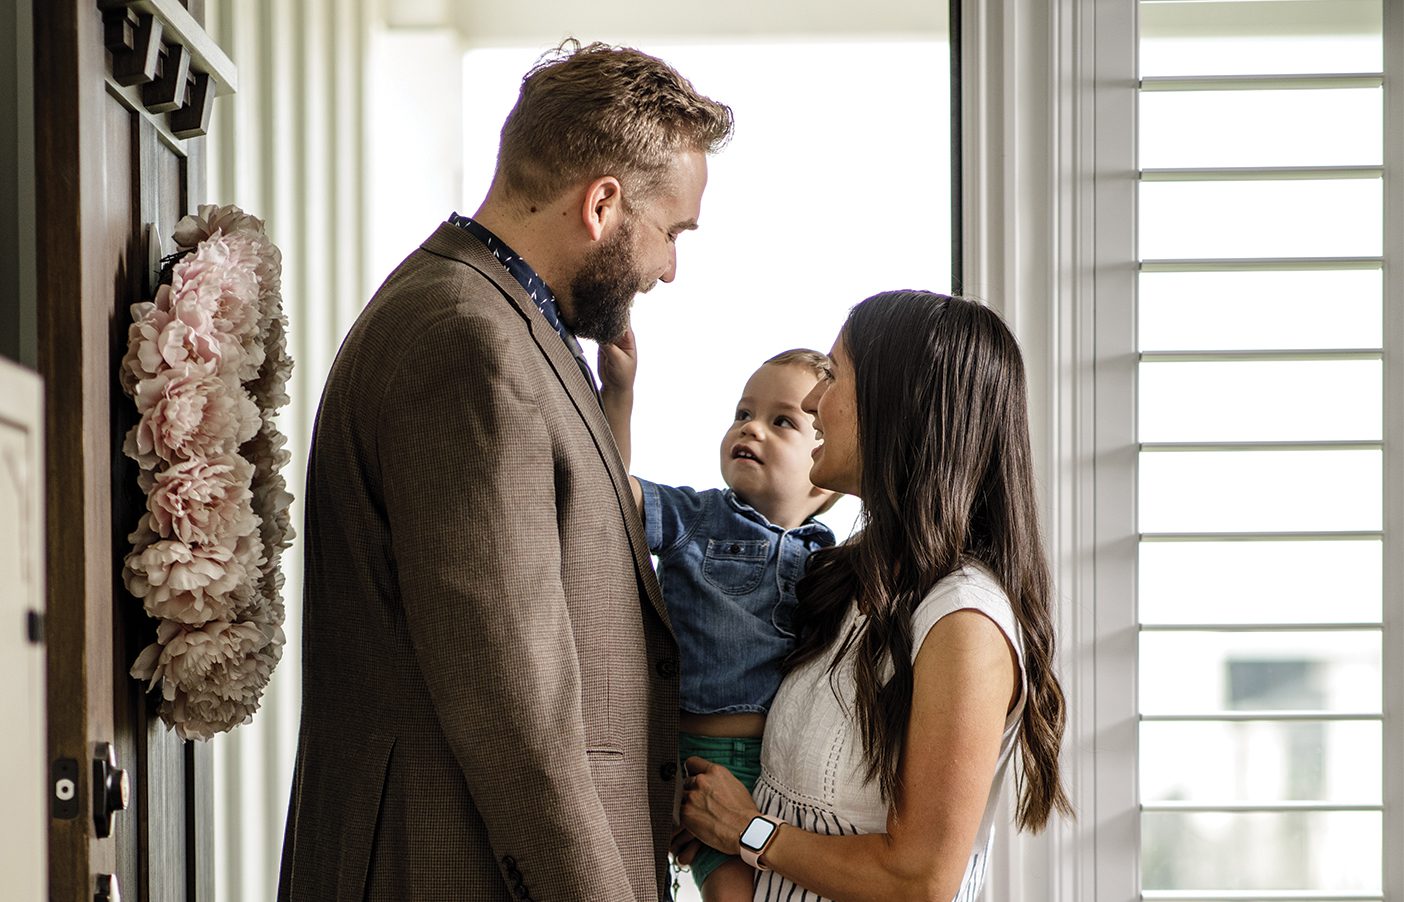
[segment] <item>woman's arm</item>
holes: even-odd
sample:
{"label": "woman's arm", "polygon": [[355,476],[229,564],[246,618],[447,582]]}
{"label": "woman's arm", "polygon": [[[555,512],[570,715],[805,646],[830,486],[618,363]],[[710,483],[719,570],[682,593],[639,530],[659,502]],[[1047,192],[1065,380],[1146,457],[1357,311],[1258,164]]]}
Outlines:
{"label": "woman's arm", "polygon": [[[942,618],[929,632],[915,660],[912,709],[900,769],[903,792],[889,813],[886,833],[850,836],[818,835],[787,824],[779,829],[763,856],[762,862],[806,889],[837,900],[951,900],[958,890],[992,786],[1006,715],[1015,697],[1017,666],[1015,653],[996,624],[977,611],[961,610]],[[699,838],[726,853],[737,854],[739,834],[757,811],[745,789],[726,769],[689,758],[690,776],[682,810],[683,823]]]}

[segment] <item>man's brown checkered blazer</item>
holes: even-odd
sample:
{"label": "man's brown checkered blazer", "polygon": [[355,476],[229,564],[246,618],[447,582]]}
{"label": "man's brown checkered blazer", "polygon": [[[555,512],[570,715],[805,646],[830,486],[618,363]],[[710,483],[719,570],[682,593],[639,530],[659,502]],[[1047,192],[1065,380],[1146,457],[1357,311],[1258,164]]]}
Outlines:
{"label": "man's brown checkered blazer", "polygon": [[330,371],[315,426],[306,487],[303,703],[298,753],[285,839],[279,897],[290,902],[341,900],[655,900],[666,895],[666,855],[676,784],[677,653],[623,467],[596,396],[563,342],[515,281],[474,237],[445,223],[391,275],[353,326]]}

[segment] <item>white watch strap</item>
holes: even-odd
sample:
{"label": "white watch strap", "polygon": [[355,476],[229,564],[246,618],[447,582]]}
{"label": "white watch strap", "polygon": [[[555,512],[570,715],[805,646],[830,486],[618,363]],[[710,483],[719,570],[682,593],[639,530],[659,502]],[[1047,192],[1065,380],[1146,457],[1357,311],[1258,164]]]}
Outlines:
{"label": "white watch strap", "polygon": [[766,871],[770,869],[764,864],[760,860],[779,832],[779,828],[784,822],[775,817],[765,814],[760,814],[747,823],[747,828],[742,831],[743,835],[753,822],[758,819],[763,819],[773,824],[774,828],[759,850],[752,850],[743,845],[739,846],[740,857],[749,866],[759,871]]}

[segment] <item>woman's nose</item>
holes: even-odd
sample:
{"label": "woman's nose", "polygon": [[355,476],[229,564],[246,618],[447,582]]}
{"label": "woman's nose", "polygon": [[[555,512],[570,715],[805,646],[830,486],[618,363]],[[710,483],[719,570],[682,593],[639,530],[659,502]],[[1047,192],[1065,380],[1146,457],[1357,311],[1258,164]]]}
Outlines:
{"label": "woman's nose", "polygon": [[801,407],[802,411],[816,418],[817,424],[817,407],[819,400],[827,389],[828,385],[827,381],[821,380],[815,384],[814,388],[805,396],[801,403]]}

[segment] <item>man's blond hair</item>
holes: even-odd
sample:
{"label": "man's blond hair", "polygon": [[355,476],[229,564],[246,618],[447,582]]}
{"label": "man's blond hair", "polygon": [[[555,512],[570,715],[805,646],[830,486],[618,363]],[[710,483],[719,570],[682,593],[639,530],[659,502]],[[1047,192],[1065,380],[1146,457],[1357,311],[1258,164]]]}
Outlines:
{"label": "man's blond hair", "polygon": [[665,62],[634,49],[593,43],[582,47],[576,39],[568,39],[546,55],[524,76],[518,100],[502,127],[496,177],[509,198],[525,202],[549,202],[578,182],[612,174],[624,185],[626,201],[644,199],[665,187],[668,167],[681,151],[716,152],[730,139],[734,120],[730,108],[698,93],[687,80]]}

